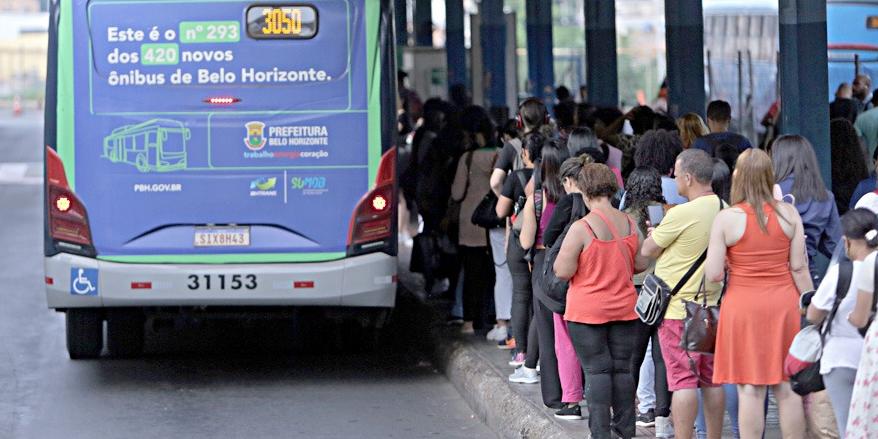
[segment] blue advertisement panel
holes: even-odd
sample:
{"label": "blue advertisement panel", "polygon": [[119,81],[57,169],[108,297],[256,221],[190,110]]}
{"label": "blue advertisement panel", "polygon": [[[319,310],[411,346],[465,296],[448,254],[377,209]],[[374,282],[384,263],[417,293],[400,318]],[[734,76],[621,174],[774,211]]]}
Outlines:
{"label": "blue advertisement panel", "polygon": [[88,209],[95,246],[100,256],[253,253],[332,253],[345,251],[350,218],[356,204],[369,188],[368,126],[365,0],[321,0],[306,2],[264,2],[176,0],[75,0],[73,15],[76,191]]}

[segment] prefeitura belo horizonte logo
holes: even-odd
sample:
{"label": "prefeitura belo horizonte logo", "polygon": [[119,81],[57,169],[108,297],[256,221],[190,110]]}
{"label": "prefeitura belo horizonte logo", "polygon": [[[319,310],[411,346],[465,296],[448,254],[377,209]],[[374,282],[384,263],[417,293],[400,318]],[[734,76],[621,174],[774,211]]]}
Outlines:
{"label": "prefeitura belo horizonte logo", "polygon": [[263,149],[267,141],[264,134],[265,123],[257,121],[252,121],[245,124],[247,135],[244,140],[245,145],[252,151],[259,151]]}

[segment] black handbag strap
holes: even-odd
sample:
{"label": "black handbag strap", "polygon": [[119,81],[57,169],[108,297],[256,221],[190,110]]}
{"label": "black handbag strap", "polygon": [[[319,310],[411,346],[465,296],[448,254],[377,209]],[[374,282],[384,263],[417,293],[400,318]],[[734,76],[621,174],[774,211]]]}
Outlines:
{"label": "black handbag strap", "polygon": [[832,308],[828,315],[821,331],[820,332],[821,342],[823,342],[826,335],[830,333],[833,321],[836,315],[841,303],[847,295],[852,280],[853,264],[850,260],[844,259],[838,263],[839,271],[835,297]]}
{"label": "black handbag strap", "polygon": [[[669,296],[675,296],[685,285],[691,278],[704,262],[706,260],[708,249],[706,248],[702,253],[696,260],[693,264],[671,291]],[[717,195],[719,201],[720,207],[720,212],[723,208],[723,202],[722,198]]]}
{"label": "black handbag strap", "polygon": [[467,197],[470,184],[470,175],[471,167],[473,159],[474,151],[469,151],[467,156],[465,160],[466,168],[466,180],[464,192],[461,198],[457,199],[451,198],[453,202],[458,203],[462,202]]}

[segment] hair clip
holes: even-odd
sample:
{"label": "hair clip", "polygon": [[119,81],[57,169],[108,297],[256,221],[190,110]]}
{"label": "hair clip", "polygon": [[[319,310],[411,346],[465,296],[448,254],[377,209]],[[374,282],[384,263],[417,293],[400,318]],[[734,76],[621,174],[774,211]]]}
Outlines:
{"label": "hair clip", "polygon": [[874,240],[878,235],[878,230],[872,229],[865,233],[865,238],[870,241]]}

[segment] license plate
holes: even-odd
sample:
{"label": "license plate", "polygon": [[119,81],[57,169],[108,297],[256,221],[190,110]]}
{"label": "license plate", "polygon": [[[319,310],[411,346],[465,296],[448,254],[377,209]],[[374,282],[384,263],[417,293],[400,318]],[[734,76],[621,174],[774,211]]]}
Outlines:
{"label": "license plate", "polygon": [[250,227],[196,227],[194,237],[194,247],[245,247],[250,245]]}

